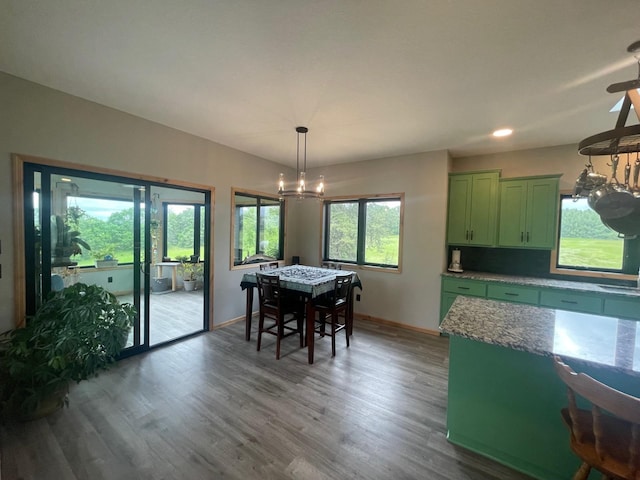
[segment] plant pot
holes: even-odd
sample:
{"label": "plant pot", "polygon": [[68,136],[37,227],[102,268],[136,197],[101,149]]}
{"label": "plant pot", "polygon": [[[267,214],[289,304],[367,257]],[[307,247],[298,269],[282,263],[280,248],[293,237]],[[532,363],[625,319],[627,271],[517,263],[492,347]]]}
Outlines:
{"label": "plant pot", "polygon": [[116,259],[112,260],[96,260],[95,263],[95,267],[98,268],[110,268],[117,267],[118,265],[118,261],[119,260]]}
{"label": "plant pot", "polygon": [[13,402],[9,402],[4,405],[3,417],[3,421],[10,422],[26,422],[42,418],[52,414],[64,407],[68,405],[68,399],[69,387],[68,383],[64,383],[48,396],[40,401],[36,409],[31,412],[26,413],[20,409],[19,405]]}
{"label": "plant pot", "polygon": [[184,286],[184,290],[187,291],[191,291],[195,290],[196,282],[195,280],[189,280],[185,279],[184,281],[183,279]]}
{"label": "plant pot", "polygon": [[151,282],[151,288],[154,293],[158,293],[168,291],[171,287],[171,278],[157,277],[159,278],[153,278]]}

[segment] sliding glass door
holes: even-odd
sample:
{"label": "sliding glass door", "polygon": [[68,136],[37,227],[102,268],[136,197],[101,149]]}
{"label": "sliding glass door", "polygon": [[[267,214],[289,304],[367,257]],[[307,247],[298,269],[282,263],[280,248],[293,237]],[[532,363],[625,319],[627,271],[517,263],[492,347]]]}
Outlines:
{"label": "sliding glass door", "polygon": [[133,303],[138,314],[127,344],[127,353],[134,353],[208,329],[208,281],[209,209],[210,201],[209,192],[174,186],[160,185],[127,178],[35,164],[24,163],[25,221],[26,313],[33,314],[48,293],[78,282],[100,285],[114,294],[122,302]]}

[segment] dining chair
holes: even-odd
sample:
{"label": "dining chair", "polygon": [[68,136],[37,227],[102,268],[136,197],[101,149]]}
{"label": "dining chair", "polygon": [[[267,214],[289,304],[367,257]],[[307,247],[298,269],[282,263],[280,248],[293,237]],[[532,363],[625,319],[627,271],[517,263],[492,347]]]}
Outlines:
{"label": "dining chair", "polygon": [[280,267],[278,262],[270,262],[268,263],[263,263],[259,265],[259,267],[261,271],[270,270]]}
{"label": "dining chair", "polygon": [[[554,356],[554,367],[560,378],[567,385],[568,407],[561,409],[562,418],[570,432],[570,448],[583,462],[574,476],[574,480],[582,480],[587,479],[592,468],[601,472],[606,479],[640,479],[640,398],[634,397],[608,386],[583,373],[576,373],[557,356]],[[591,404],[591,409],[579,408],[576,401],[577,395]]]}
{"label": "dining chair", "polygon": [[[258,328],[257,351],[261,349],[262,334],[266,333],[276,336],[276,359],[280,359],[281,343],[282,339],[292,335],[299,334],[301,349],[304,345],[303,333],[304,313],[304,303],[296,296],[289,296],[284,293],[278,276],[256,273],[259,302],[259,323]],[[295,326],[289,325],[295,321]],[[267,319],[268,326],[264,326]]]}
{"label": "dining chair", "polygon": [[[326,294],[317,298],[314,307],[319,314],[318,326],[315,329],[315,333],[319,333],[321,337],[327,335],[331,336],[332,357],[335,357],[335,342],[336,334],[342,330],[345,330],[346,344],[348,348],[350,345],[349,337],[351,329],[351,320],[349,312],[349,303],[352,281],[352,275],[337,275],[334,281],[334,289]],[[330,322],[331,332],[327,334],[326,329],[327,322]],[[340,324],[340,318],[344,320]]]}

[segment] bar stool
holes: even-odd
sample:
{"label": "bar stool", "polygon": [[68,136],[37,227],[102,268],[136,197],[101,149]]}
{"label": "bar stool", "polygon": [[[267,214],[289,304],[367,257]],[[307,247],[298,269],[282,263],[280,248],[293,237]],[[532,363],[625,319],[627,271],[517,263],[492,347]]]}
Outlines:
{"label": "bar stool", "polygon": [[[352,280],[352,275],[339,275],[335,277],[334,289],[316,300],[314,307],[315,311],[319,312],[319,326],[314,331],[322,336],[328,335],[331,336],[332,357],[335,357],[335,341],[336,335],[340,330],[345,330],[346,342],[348,348],[350,345],[349,337],[351,329],[349,310],[349,302]],[[331,329],[330,334],[325,331],[328,316]],[[339,322],[340,317],[344,317],[344,323]]]}
{"label": "bar stool", "polygon": [[[583,373],[576,373],[557,356],[554,356],[554,366],[559,376],[567,386],[568,398],[568,407],[561,410],[562,417],[570,432],[570,448],[583,462],[574,476],[574,480],[586,480],[592,468],[604,473],[602,478],[632,480],[640,478],[640,399],[626,394],[604,384]],[[576,394],[591,403],[591,410],[578,408],[576,401]]]}
{"label": "bar stool", "polygon": [[[256,273],[259,301],[259,322],[258,329],[257,350],[260,351],[261,347],[262,333],[276,335],[276,359],[280,359],[280,345],[282,339],[297,333],[300,337],[300,348],[304,346],[303,328],[304,316],[304,304],[297,297],[285,295],[280,284],[279,276]],[[270,325],[265,326],[265,319],[272,321]],[[295,321],[295,327],[288,324]]]}

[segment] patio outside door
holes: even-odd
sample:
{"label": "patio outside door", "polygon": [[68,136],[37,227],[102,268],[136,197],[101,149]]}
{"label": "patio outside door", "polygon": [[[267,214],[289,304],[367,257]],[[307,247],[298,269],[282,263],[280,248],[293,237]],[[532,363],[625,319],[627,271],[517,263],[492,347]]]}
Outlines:
{"label": "patio outside door", "polygon": [[[100,285],[116,295],[119,301],[133,303],[138,314],[123,354],[131,354],[208,329],[208,286],[207,282],[208,262],[208,224],[210,199],[207,192],[168,186],[158,186],[138,180],[25,163],[25,221],[27,314],[32,314],[48,293],[78,282]],[[72,236],[79,240],[74,252],[65,252],[60,248]],[[192,272],[193,284],[184,281],[184,270]],[[185,284],[195,287],[186,292]]]}

